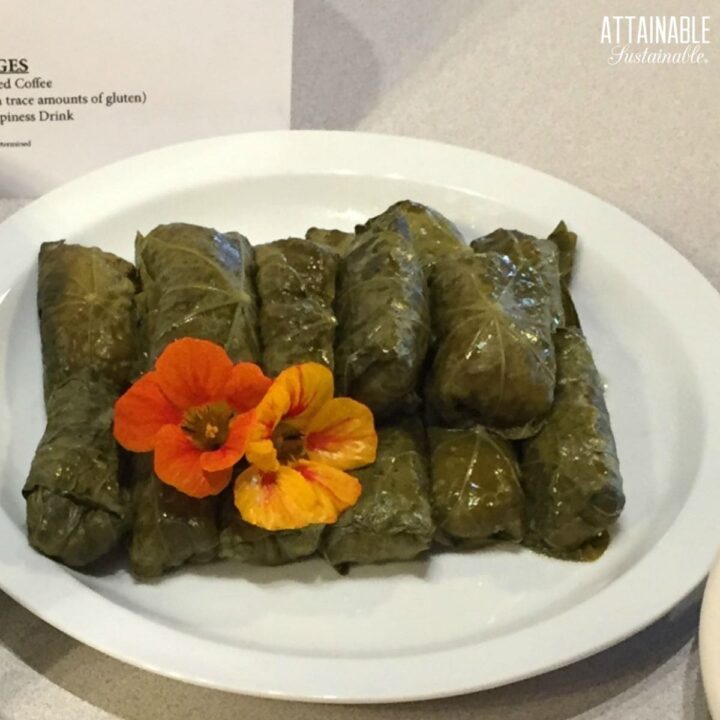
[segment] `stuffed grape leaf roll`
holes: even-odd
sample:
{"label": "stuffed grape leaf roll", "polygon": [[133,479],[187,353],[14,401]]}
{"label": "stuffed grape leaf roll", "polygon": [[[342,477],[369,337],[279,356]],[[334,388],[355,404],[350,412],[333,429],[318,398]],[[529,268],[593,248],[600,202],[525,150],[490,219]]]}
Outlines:
{"label": "stuffed grape leaf roll", "polygon": [[591,352],[581,331],[569,328],[556,333],[558,378],[554,404],[545,424],[537,436],[525,441],[522,452],[522,480],[527,500],[528,543],[554,555],[587,559],[584,549],[589,547],[592,557],[605,546],[608,529],[619,517],[625,503],[616,448],[602,386]]}
{"label": "stuffed grape leaf roll", "polygon": [[98,249],[58,241],[43,243],[40,250],[38,276],[38,306],[43,357],[45,397],[47,401],[54,388],[80,370],[86,368],[94,370],[119,390],[129,384],[137,369],[138,351],[136,342],[134,305],[136,272],[132,264],[112,254]]}
{"label": "stuffed grape leaf roll", "polygon": [[561,281],[558,246],[549,239],[535,237],[516,230],[498,229],[492,233],[473,241],[471,245],[475,252],[496,252],[507,256],[516,267],[515,285],[528,285],[539,284],[539,289],[548,299],[552,314],[553,330],[564,325],[564,316],[561,292]]}
{"label": "stuffed grape leaf roll", "polygon": [[433,409],[443,423],[453,426],[469,426],[481,424],[509,438],[527,437],[537,432],[537,426],[550,409],[555,385],[555,355],[553,341],[553,304],[541,281],[534,279],[530,272],[518,272],[518,267],[506,254],[491,252],[445,258],[437,262],[430,280],[430,292],[434,335],[438,338],[429,380],[428,393]]}
{"label": "stuffed grape leaf roll", "polygon": [[[154,360],[170,342],[181,337],[207,339],[223,346],[234,361],[259,361],[260,353],[257,324],[257,298],[254,281],[254,258],[252,248],[244,237],[236,233],[222,233],[199,226],[176,223],[157,227],[146,236],[139,235],[136,241],[136,254],[142,282],[141,319],[150,362]],[[216,557],[218,548],[217,497],[198,499],[190,497],[163,483],[154,475],[147,459],[136,457],[134,474],[137,482],[133,494],[134,520],[130,552],[131,568],[138,577],[152,577],[188,562],[205,562]]]}
{"label": "stuffed grape leaf roll", "polygon": [[274,566],[289,563],[313,555],[318,549],[324,525],[312,525],[299,530],[271,531],[249,524],[243,520],[233,502],[232,492],[224,498],[221,523],[219,555],[221,558],[238,560],[242,562],[257,565]]}
{"label": "stuffed grape leaf roll", "polygon": [[23,491],[27,506],[27,527],[30,544],[42,553],[75,567],[87,565],[106,554],[117,545],[128,525],[129,505],[128,495],[121,478],[121,464],[119,450],[112,435],[113,407],[117,392],[114,382],[99,377],[95,371],[88,368],[77,372],[56,386],[47,401],[47,425],[34,457]]}
{"label": "stuffed grape leaf roll", "polygon": [[132,537],[129,549],[130,564],[132,573],[143,580],[159,576],[165,572],[189,562],[198,563],[211,561],[216,557],[218,548],[217,507],[217,497],[199,499],[190,497],[159,480],[152,471],[152,458],[148,455],[137,455],[133,458],[136,481],[133,490],[133,502],[134,512]]}
{"label": "stuffed grape leaf roll", "polygon": [[381,428],[378,433],[379,441],[377,458],[374,464],[352,472],[362,483],[362,494],[357,504],[345,512],[334,525],[328,526],[322,541],[322,552],[335,567],[351,563],[373,563],[411,559],[429,548],[434,531],[428,494],[429,487],[425,436],[421,422],[406,418],[402,423]]}
{"label": "stuffed grape leaf roll", "polygon": [[342,260],[336,305],[339,324],[336,352],[335,375],[339,392],[350,396],[367,405],[377,417],[388,417],[397,412],[412,410],[419,402],[417,388],[429,342],[430,324],[427,291],[421,266],[412,244],[400,234],[390,231],[366,234]]}
{"label": "stuffed grape leaf roll", "polygon": [[290,238],[259,246],[256,251],[257,263],[257,286],[260,299],[260,328],[263,347],[262,361],[266,373],[272,377],[293,364],[305,362],[318,362],[333,370],[335,329],[337,323],[333,307],[335,296],[338,256],[335,251],[305,239]]}
{"label": "stuffed grape leaf roll", "polygon": [[450,429],[435,427],[429,429],[431,453],[431,501],[437,529],[436,537],[440,543],[467,548],[477,547],[501,540],[520,541],[524,533],[524,498],[520,483],[518,463],[511,443],[480,426],[467,429]]}
{"label": "stuffed grape leaf roll", "polygon": [[138,234],[136,241],[136,259],[142,282],[143,325],[148,345],[150,365],[170,341],[183,337],[206,339],[223,346],[233,361],[259,362],[260,358],[257,322],[257,297],[253,278],[255,269],[253,250],[246,238],[236,233],[221,233],[213,229],[182,223],[159,225],[146,236]]}
{"label": "stuffed grape leaf roll", "polygon": [[399,233],[412,242],[425,272],[429,274],[436,261],[451,254],[468,254],[469,250],[462,235],[456,226],[439,212],[429,207],[410,200],[402,200],[392,205],[381,214],[370,219],[366,223],[356,227],[356,234],[360,236],[369,233],[375,233],[380,230],[391,230]]}

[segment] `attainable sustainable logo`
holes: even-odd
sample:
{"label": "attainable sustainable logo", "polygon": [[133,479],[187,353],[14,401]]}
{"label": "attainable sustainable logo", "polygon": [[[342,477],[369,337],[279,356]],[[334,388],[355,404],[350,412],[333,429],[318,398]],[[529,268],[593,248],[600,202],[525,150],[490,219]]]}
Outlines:
{"label": "attainable sustainable logo", "polygon": [[603,16],[601,28],[601,44],[610,46],[609,65],[630,64],[704,64],[709,61],[703,48],[710,43],[710,16],[684,16],[630,15],[626,16]]}

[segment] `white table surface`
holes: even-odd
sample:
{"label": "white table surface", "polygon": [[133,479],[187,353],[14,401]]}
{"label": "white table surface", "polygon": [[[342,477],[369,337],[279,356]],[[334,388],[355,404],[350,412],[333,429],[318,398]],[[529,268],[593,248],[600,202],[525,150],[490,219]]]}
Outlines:
{"label": "white table surface", "polygon": [[[293,97],[293,128],[354,129],[425,137],[484,150],[535,167],[582,187],[620,207],[666,238],[720,289],[720,17],[718,0],[656,0],[650,5],[637,0],[296,0]],[[266,701],[197,688],[149,674],[106,657],[51,628],[0,593],[0,719],[9,720],[99,720],[105,718],[156,720],[190,718],[264,720],[341,718],[411,720],[415,718],[522,720],[708,720],[696,654],[700,587],[671,614],[633,638],[584,662],[519,684],[459,698],[393,706],[318,706]],[[707,65],[608,65],[608,48],[599,44],[602,16],[644,13],[711,15],[711,44],[705,48]],[[20,207],[23,201],[0,201],[0,220]]]}

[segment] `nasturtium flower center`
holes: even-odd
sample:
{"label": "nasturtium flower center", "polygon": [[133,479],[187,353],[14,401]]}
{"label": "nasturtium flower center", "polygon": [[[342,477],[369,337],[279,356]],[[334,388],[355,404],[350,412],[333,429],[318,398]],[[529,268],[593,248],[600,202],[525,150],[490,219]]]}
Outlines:
{"label": "nasturtium flower center", "polygon": [[227,402],[222,401],[191,408],[184,413],[182,421],[181,428],[192,441],[197,448],[204,451],[212,451],[220,449],[225,443],[229,432],[230,422],[234,416],[234,412]]}
{"label": "nasturtium flower center", "polygon": [[281,464],[285,464],[293,462],[303,457],[305,453],[305,441],[303,435],[293,426],[285,422],[280,422],[274,431],[271,438],[276,451],[278,460]]}

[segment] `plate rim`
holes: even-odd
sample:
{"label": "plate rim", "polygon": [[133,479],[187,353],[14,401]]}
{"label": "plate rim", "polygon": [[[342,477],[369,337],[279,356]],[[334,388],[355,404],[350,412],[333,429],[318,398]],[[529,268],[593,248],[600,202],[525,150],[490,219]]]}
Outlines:
{"label": "plate rim", "polygon": [[719,551],[709,575],[702,599],[699,626],[699,656],[703,686],[710,712],[712,717],[720,717],[720,641],[720,586],[720,553]]}
{"label": "plate rim", "polygon": [[[233,649],[231,657],[219,652],[220,660],[248,672],[254,680],[199,673],[176,656],[149,646],[140,649],[128,644],[125,621],[152,635],[154,643],[173,645],[185,636],[105,600],[86,585],[83,597],[87,612],[105,612],[103,623],[97,616],[78,629],[76,614],[62,593],[79,589],[74,573],[38,555],[19,565],[8,549],[0,545],[0,587],[14,599],[47,622],[97,650],[147,670],[203,686],[257,696],[309,702],[374,703],[428,699],[467,693],[507,684],[561,667],[606,649],[637,632],[666,614],[705,577],[720,539],[720,529],[713,526],[702,504],[710,498],[720,501],[720,490],[709,484],[716,467],[706,442],[693,489],[665,534],[625,576],[633,574],[635,587],[654,580],[661,563],[648,561],[659,556],[673,559],[673,582],[660,583],[649,609],[623,608],[609,584],[593,600],[604,599],[623,615],[609,619],[603,640],[587,638],[588,628],[576,627],[563,652],[554,659],[525,657],[520,669],[487,675],[483,681],[438,669],[438,657],[450,652],[458,665],[493,657],[490,648],[505,636],[459,650],[423,653],[419,667],[430,663],[437,672],[434,684],[423,689],[387,689],[397,658],[374,662],[373,676],[383,680],[369,689],[367,674],[357,679],[344,672],[349,664],[363,663],[362,659],[297,658],[252,650]],[[693,282],[694,303],[701,298],[720,310],[720,297],[706,278],[682,255],[653,232],[616,207],[571,184],[524,165],[475,150],[415,138],[340,131],[275,131],[216,137],[174,145],[121,160],[72,181],[29,204],[0,225],[0,239],[42,215],[84,211],[100,188],[101,200],[126,184],[125,203],[195,186],[198,176],[218,182],[228,178],[266,176],[270,167],[282,174],[306,174],[311,166],[327,174],[359,173],[363,154],[382,155],[380,174],[411,180],[426,176],[417,160],[439,162],[456,182],[437,186],[468,190],[464,184],[482,183],[489,170],[503,187],[520,186],[536,198],[513,205],[524,210],[561,197],[563,205],[574,202],[600,223],[620,223],[637,234],[638,245],[655,250],[653,259]],[[692,355],[694,368],[707,373],[701,377],[716,393],[702,393],[708,437],[720,437],[720,348],[705,347],[706,356]],[[34,571],[53,576],[59,585],[47,596],[32,585]],[[266,152],[267,168],[246,167],[241,175],[229,159],[261,157]],[[254,667],[274,667],[275,677],[285,674],[280,688],[267,686]],[[552,641],[553,618],[532,628],[537,643]],[[673,551],[673,536],[681,536],[697,550],[688,557]],[[702,338],[699,322],[710,315],[702,309],[682,331]],[[327,682],[316,679],[327,671],[346,683],[336,692],[327,692]],[[0,266],[0,291],[5,291],[12,280],[12,261]],[[402,658],[402,675],[410,675],[419,658]],[[193,637],[193,644],[218,653],[218,644]],[[704,521],[687,528],[687,516],[693,507]],[[344,158],[345,166],[331,168],[333,152]],[[8,529],[7,517],[0,506],[0,532]],[[577,605],[563,615],[571,623],[579,609]],[[192,164],[194,179],[181,175]],[[109,604],[116,622],[108,622]],[[642,247],[627,249],[641,256]],[[126,187],[129,177],[133,177],[133,188]],[[278,662],[287,672],[278,673]],[[694,306],[680,299],[688,310]],[[155,173],[145,171],[154,164]]]}

